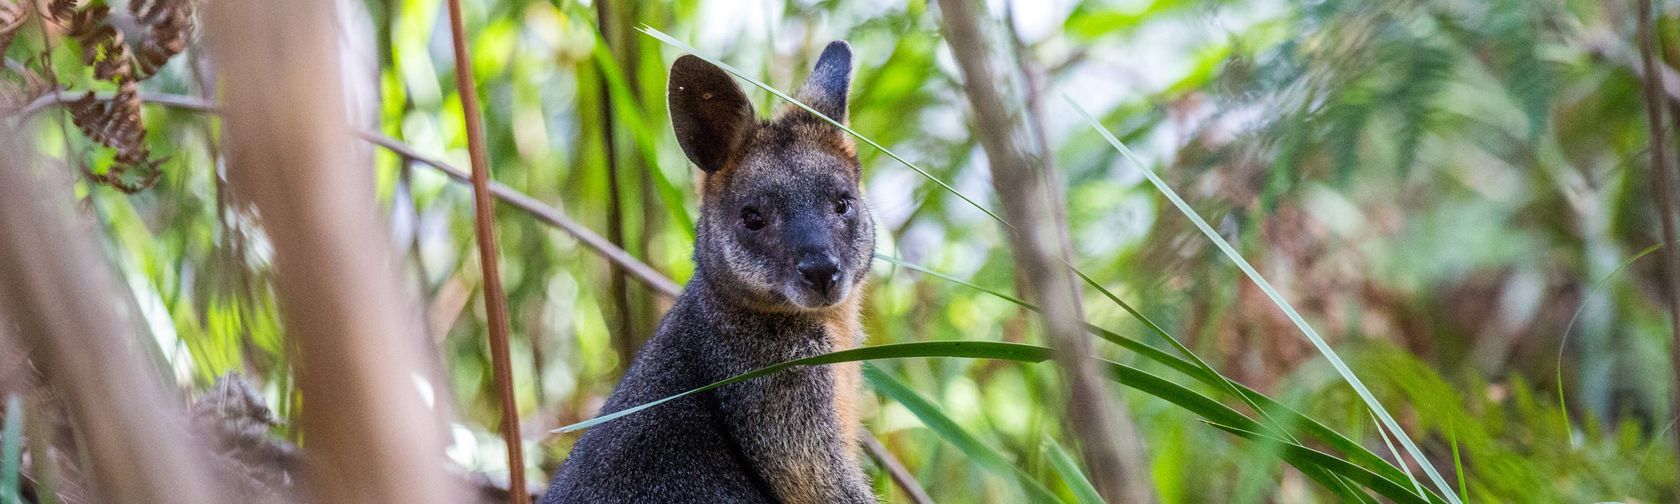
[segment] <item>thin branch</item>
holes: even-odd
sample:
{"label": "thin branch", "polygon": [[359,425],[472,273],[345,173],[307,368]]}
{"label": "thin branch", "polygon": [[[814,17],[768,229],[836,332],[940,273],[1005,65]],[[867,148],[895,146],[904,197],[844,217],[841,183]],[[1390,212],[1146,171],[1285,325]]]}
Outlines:
{"label": "thin branch", "polygon": [[447,0],[457,91],[462,106],[472,171],[471,182],[474,196],[475,226],[483,279],[483,296],[488,322],[492,367],[501,407],[501,428],[507,452],[510,483],[510,504],[528,504],[530,499],[527,493],[522,442],[509,353],[509,317],[499,271],[499,257],[494,227],[494,204],[489,188],[489,163],[471,58],[465,31],[461,0]]}
{"label": "thin branch", "polygon": [[903,490],[912,503],[919,504],[932,504],[933,501],[906,467],[894,456],[869,432],[863,432],[859,437],[871,458],[887,473],[891,480]]}
{"label": "thin branch", "polygon": [[[585,226],[567,217],[564,212],[537,199],[499,183],[491,181],[490,194],[504,203],[531,214],[539,220],[568,234],[616,267],[624,270],[657,293],[669,299],[674,299],[681,289],[677,284],[648,265]],[[423,154],[413,147],[378,132],[363,130],[355,133],[361,139],[391,151],[399,156],[433,168],[457,182],[470,183],[470,174],[439,158]],[[171,94],[141,93],[140,97],[144,103],[178,109],[206,113],[219,114],[221,109],[215,104],[199,97]],[[16,112],[19,122],[25,122],[45,108],[69,103],[80,97],[56,91],[43,96]],[[97,93],[95,99],[108,100],[112,98],[112,93]]]}
{"label": "thin branch", "polygon": [[[490,192],[504,203],[529,213],[540,221],[562,230],[616,266],[624,270],[657,292],[669,298],[675,298],[681,288],[671,280],[622,249],[612,245],[607,239],[568,217],[560,209],[545,204],[535,198],[499,183],[491,182]],[[436,169],[448,177],[460,182],[467,182],[470,178],[467,173],[441,160],[418,153],[413,148],[384,135],[369,131],[363,131],[356,134],[363,139]]]}
{"label": "thin branch", "polygon": [[1017,274],[1022,277],[1032,300],[1043,308],[1040,320],[1053,349],[1067,387],[1065,427],[1077,436],[1085,462],[1101,495],[1109,502],[1144,503],[1155,501],[1140,438],[1119,397],[1099,377],[1091,358],[1091,339],[1085,336],[1078,287],[1064,261],[1072,253],[1062,205],[1060,178],[1031,116],[1012,104],[998,82],[984,36],[980,33],[976,0],[940,0],[943,31],[963,79],[977,127],[977,135],[988,159],[992,182],[1007,215],[1016,226],[1009,232]]}
{"label": "thin branch", "polygon": [[[1667,155],[1668,138],[1664,131],[1662,90],[1664,77],[1656,65],[1656,52],[1660,50],[1654,41],[1651,0],[1639,0],[1638,25],[1637,35],[1643,72],[1647,77],[1642,83],[1651,139],[1651,168],[1656,183],[1652,189],[1661,224],[1663,243],[1676,242],[1675,204],[1673,200],[1675,187]],[[1672,382],[1674,398],[1671,402],[1671,414],[1680,418],[1680,252],[1673,247],[1663,247],[1660,253],[1663,259],[1663,273],[1659,279],[1667,294],[1667,303],[1670,314],[1671,338],[1671,364],[1676,371]],[[1675,449],[1680,453],[1680,436],[1675,436]]]}

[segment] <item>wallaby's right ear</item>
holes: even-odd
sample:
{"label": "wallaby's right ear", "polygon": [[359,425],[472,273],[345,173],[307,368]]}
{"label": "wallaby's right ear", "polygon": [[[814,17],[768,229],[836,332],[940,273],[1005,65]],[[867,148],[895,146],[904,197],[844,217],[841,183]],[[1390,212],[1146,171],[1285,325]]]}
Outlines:
{"label": "wallaby's right ear", "polygon": [[675,135],[685,154],[704,171],[712,173],[722,168],[743,144],[755,122],[754,109],[745,94],[726,72],[720,68],[694,55],[684,55],[675,61],[669,74],[668,93],[668,106]]}

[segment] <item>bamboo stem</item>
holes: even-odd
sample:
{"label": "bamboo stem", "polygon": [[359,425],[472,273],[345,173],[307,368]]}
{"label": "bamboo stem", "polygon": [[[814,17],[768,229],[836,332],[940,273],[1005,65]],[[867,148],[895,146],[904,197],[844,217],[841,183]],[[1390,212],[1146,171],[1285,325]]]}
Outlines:
{"label": "bamboo stem", "polygon": [[472,63],[466,39],[461,0],[447,0],[454,59],[457,93],[461,101],[472,169],[471,178],[474,197],[475,227],[483,277],[483,295],[489,326],[489,335],[493,372],[499,395],[502,417],[501,427],[508,458],[510,502],[516,504],[528,504],[530,500],[526,486],[518,410],[512,382],[511,359],[509,352],[509,317],[499,272],[498,254],[494,228],[494,206],[489,187],[489,167]]}

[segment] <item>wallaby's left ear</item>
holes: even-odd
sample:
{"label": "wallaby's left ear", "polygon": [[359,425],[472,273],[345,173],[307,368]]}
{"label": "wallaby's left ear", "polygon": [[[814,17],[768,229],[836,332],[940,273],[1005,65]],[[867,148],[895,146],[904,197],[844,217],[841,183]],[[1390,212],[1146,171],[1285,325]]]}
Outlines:
{"label": "wallaby's left ear", "polygon": [[829,44],[821,54],[812,72],[796,94],[797,99],[816,110],[841,123],[847,123],[847,98],[853,70],[851,46],[841,39]]}

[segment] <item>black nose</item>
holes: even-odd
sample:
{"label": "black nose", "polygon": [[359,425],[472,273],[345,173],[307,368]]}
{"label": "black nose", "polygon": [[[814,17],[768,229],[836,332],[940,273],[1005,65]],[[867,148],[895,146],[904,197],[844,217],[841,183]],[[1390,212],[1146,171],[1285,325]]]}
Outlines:
{"label": "black nose", "polygon": [[839,281],[839,268],[836,259],[830,254],[823,254],[807,256],[798,263],[797,269],[802,276],[806,285],[822,293],[828,293],[833,286]]}

